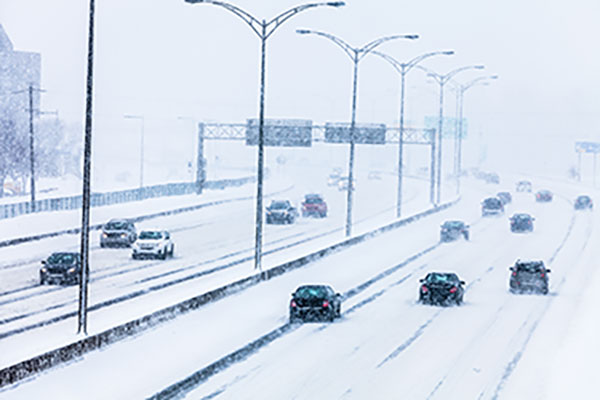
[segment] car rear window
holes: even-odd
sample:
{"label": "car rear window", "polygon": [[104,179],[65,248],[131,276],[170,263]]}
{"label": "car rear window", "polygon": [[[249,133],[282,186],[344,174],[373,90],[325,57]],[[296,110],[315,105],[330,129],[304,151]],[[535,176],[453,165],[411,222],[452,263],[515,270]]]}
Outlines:
{"label": "car rear window", "polygon": [[458,277],[456,274],[452,273],[433,273],[428,275],[427,274],[426,281],[429,283],[455,283],[459,281]]}
{"label": "car rear window", "polygon": [[500,208],[502,205],[501,201],[499,199],[493,198],[487,198],[489,199],[485,199],[483,203],[484,207],[489,208]]}
{"label": "car rear window", "polygon": [[529,273],[541,272],[545,269],[542,263],[520,263],[516,265],[517,269],[517,271],[522,272],[531,272]]}
{"label": "car rear window", "polygon": [[301,298],[322,297],[326,297],[329,293],[328,288],[323,286],[309,286],[305,287],[298,288],[295,294],[296,297]]}
{"label": "car rear window", "polygon": [[139,239],[155,239],[155,240],[163,238],[162,237],[162,232],[156,231],[142,231],[139,236]]}

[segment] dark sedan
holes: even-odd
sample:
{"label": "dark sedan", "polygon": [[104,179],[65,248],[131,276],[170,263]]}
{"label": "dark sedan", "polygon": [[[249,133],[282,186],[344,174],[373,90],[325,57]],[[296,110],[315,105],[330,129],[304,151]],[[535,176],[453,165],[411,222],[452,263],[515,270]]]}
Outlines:
{"label": "dark sedan", "polygon": [[533,222],[535,219],[531,215],[524,213],[519,213],[513,215],[510,219],[510,226],[511,232],[533,232]]}
{"label": "dark sedan", "polygon": [[292,295],[289,307],[290,322],[295,322],[299,320],[306,321],[319,321],[326,320],[331,322],[336,318],[341,316],[341,295],[337,293],[328,285],[305,285],[299,287]]}
{"label": "dark sedan", "polygon": [[57,252],[59,253],[54,253],[46,260],[42,261],[43,266],[40,270],[40,284],[43,285],[47,283],[70,284],[75,284],[79,283],[81,271],[81,263],[79,253],[65,252]]}
{"label": "dark sedan", "polygon": [[298,212],[296,208],[292,205],[290,201],[286,200],[274,200],[266,209],[266,224],[282,223],[286,223],[290,224],[294,223],[298,216]]}
{"label": "dark sedan", "polygon": [[460,280],[458,276],[454,273],[448,273],[432,272],[427,274],[425,278],[420,280],[421,284],[419,292],[419,301],[425,304],[447,305],[453,303],[459,306],[463,301],[464,291],[464,286],[465,282]]}
{"label": "dark sedan", "polygon": [[543,261],[522,261],[518,260],[513,267],[510,267],[511,274],[509,284],[510,291],[513,293],[536,292],[544,294],[548,294],[549,288],[548,273],[551,271],[545,267]]}
{"label": "dark sedan", "polygon": [[535,197],[537,202],[551,202],[553,199],[553,193],[548,190],[541,190],[536,193]]}
{"label": "dark sedan", "polygon": [[593,209],[593,202],[591,198],[589,196],[585,195],[579,195],[575,201],[574,206],[575,210],[583,210],[587,209],[589,210]]}
{"label": "dark sedan", "polygon": [[469,240],[469,226],[462,221],[447,221],[441,225],[440,236],[440,240],[443,242],[452,241],[456,240],[462,236],[465,240]]}

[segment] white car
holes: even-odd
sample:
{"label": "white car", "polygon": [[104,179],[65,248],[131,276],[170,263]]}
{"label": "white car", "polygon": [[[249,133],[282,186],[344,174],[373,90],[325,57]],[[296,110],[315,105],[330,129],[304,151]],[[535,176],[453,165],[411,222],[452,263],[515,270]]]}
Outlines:
{"label": "white car", "polygon": [[[348,190],[349,182],[349,178],[347,177],[341,177],[338,182],[338,190],[341,191],[346,191]],[[351,190],[355,190],[355,180],[353,179],[351,187]]]}
{"label": "white car", "polygon": [[331,174],[328,179],[327,184],[329,186],[335,186],[338,184],[340,177],[340,175],[335,174]]}
{"label": "white car", "polygon": [[132,247],[132,259],[148,258],[148,257],[165,259],[169,256],[173,256],[174,252],[174,244],[171,240],[169,232],[162,230],[143,230],[138,236]]}

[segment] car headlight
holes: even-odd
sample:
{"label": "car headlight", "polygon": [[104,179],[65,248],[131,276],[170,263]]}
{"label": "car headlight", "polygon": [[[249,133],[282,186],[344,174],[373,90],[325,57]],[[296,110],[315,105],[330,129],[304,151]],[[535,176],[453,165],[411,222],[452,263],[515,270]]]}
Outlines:
{"label": "car headlight", "polygon": [[123,238],[124,238],[128,235],[126,233],[122,233],[121,236]]}
{"label": "car headlight", "polygon": [[106,238],[107,237],[108,237],[107,233],[102,233],[102,237]]}
{"label": "car headlight", "polygon": [[76,272],[76,268],[74,267],[70,268],[68,271],[68,273],[72,273],[71,274]]}
{"label": "car headlight", "polygon": [[45,267],[41,268],[41,272],[45,273],[46,271],[47,273],[47,269],[48,268]]}

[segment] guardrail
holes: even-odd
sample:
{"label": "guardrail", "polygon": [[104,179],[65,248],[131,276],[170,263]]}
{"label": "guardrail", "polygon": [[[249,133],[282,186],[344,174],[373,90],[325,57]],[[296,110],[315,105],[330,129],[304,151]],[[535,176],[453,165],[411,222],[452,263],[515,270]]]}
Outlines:
{"label": "guardrail", "polygon": [[347,247],[357,244],[394,229],[404,226],[446,209],[457,203],[460,198],[453,201],[397,221],[374,230],[345,240],[296,259],[218,288],[126,323],[109,329],[105,331],[0,370],[0,388],[14,383],[33,375],[58,365],[72,360],[94,350],[100,349],[132,335],[137,334],[164,322],[171,320],[184,313],[192,311],[212,302],[242,291],[253,286],[304,266],[316,260],[340,251]]}
{"label": "guardrail", "polygon": [[[196,182],[184,182],[180,183],[170,183],[120,191],[101,193],[92,193],[90,201],[92,207],[96,207],[105,206],[160,197],[184,195],[196,193],[197,187]],[[80,209],[82,205],[82,195],[35,200],[33,208],[31,202],[23,202],[0,205],[0,219],[12,218],[27,214],[41,212],[71,210]],[[238,186],[255,181],[255,177],[245,177],[241,178],[229,179],[203,182],[203,189],[223,189],[227,187]]]}

